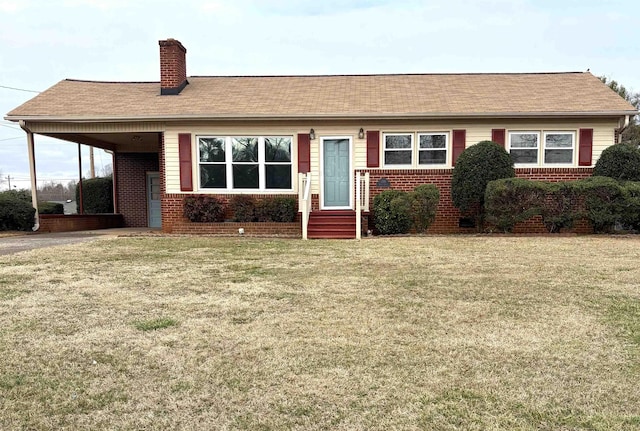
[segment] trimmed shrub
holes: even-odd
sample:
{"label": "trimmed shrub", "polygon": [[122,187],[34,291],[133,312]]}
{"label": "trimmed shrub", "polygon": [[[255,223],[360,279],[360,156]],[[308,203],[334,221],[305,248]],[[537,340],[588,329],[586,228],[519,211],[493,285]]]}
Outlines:
{"label": "trimmed shrub", "polygon": [[504,232],[512,232],[514,227],[517,223],[522,222],[536,215],[540,214],[542,205],[546,195],[546,188],[543,183],[520,178],[508,178],[491,181],[487,184],[485,195],[485,208],[487,220]]}
{"label": "trimmed shrub", "polygon": [[640,182],[634,181],[630,181],[622,183],[622,187],[624,196],[624,203],[621,212],[621,222],[624,228],[637,231],[640,231]]}
{"label": "trimmed shrub", "polygon": [[617,181],[608,177],[595,176],[590,178],[583,179],[575,182],[575,185],[584,201],[584,217],[588,219],[592,224],[595,232],[612,232],[617,224],[622,222],[622,216],[625,198],[621,184]]}
{"label": "trimmed shrub", "polygon": [[198,196],[196,197],[186,197],[183,201],[183,210],[184,216],[192,222],[221,222],[224,218],[225,209],[222,201],[212,196]]}
{"label": "trimmed shrub", "polygon": [[295,198],[284,196],[280,196],[278,197],[267,197],[257,202],[256,207],[256,213],[257,221],[262,222],[295,222],[297,210]]}
{"label": "trimmed shrub", "polygon": [[[83,208],[85,214],[96,214],[113,213],[113,182],[111,177],[95,177],[97,178],[85,179],[81,179],[83,196]],[[75,197],[77,204],[77,210],[80,214],[80,187],[78,183],[76,187]]]}
{"label": "trimmed shrub", "polygon": [[542,220],[548,232],[553,233],[558,233],[564,228],[569,229],[573,227],[575,222],[581,216],[578,210],[578,206],[580,199],[580,194],[574,182],[559,182],[557,183],[546,183],[547,197],[543,202],[541,212]]}
{"label": "trimmed shrub", "polygon": [[30,199],[28,202],[17,191],[7,191],[0,194],[0,230],[11,230],[28,231],[32,229],[35,223],[35,209],[32,205]]}
{"label": "trimmed shrub", "polygon": [[434,221],[436,214],[437,207],[440,197],[439,189],[435,185],[429,184],[424,184],[416,187],[410,195],[411,205],[411,212],[412,222],[416,232],[421,233],[427,230],[427,229]]}
{"label": "trimmed shrub", "polygon": [[509,178],[516,177],[512,159],[503,147],[491,141],[482,141],[464,150],[457,159],[452,177],[451,192],[454,205],[465,215],[476,219],[476,224],[480,230],[483,224],[485,191],[487,184],[491,181],[503,178]]}
{"label": "trimmed shrub", "polygon": [[395,190],[386,190],[375,197],[373,202],[374,210],[374,225],[378,232],[383,235],[407,233],[410,229],[412,224],[411,211],[411,200],[406,192]]}
{"label": "trimmed shrub", "polygon": [[60,203],[52,202],[38,202],[38,210],[39,214],[64,214],[64,205]]}
{"label": "trimmed shrub", "polygon": [[640,149],[631,143],[622,143],[608,147],[603,151],[594,168],[593,172],[593,176],[599,176],[608,177],[620,180],[640,181]]}
{"label": "trimmed shrub", "polygon": [[233,222],[252,222],[256,220],[256,201],[252,196],[242,195],[235,195],[230,198],[228,203],[230,211],[233,213]]}

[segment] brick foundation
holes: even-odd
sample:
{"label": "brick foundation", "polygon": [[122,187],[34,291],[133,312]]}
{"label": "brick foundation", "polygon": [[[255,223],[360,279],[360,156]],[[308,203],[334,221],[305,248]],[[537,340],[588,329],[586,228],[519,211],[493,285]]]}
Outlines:
{"label": "brick foundation", "polygon": [[[300,215],[298,214],[295,222],[287,223],[258,222],[252,223],[231,222],[211,223],[194,223],[185,218],[183,214],[183,199],[190,196],[200,196],[202,195],[162,194],[162,230],[167,233],[190,234],[238,235],[238,228],[245,228],[245,236],[268,236],[301,237],[301,228]],[[212,195],[221,200],[226,208],[225,219],[232,219],[233,215],[229,209],[228,203],[232,195]],[[274,195],[251,195],[257,199],[276,196]],[[297,195],[286,195],[295,199],[297,204]]]}
{"label": "brick foundation", "polygon": [[115,172],[117,196],[117,202],[118,212],[123,215],[124,227],[148,227],[147,201],[147,172],[159,172],[159,157],[157,153],[115,153]]}
{"label": "brick foundation", "polygon": [[103,214],[81,215],[65,215],[41,214],[39,217],[39,228],[38,232],[64,232],[118,228],[123,227],[123,217],[119,214]]}

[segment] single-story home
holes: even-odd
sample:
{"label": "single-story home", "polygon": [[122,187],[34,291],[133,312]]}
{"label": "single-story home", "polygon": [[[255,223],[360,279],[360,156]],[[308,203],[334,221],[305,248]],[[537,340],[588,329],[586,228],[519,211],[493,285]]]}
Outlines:
{"label": "single-story home", "polygon": [[589,72],[298,76],[186,76],[186,49],[178,40],[160,40],[160,82],[108,82],[63,80],[7,114],[6,120],[18,122],[27,133],[33,177],[35,178],[34,135],[44,135],[113,151],[115,209],[126,227],[158,227],[168,233],[230,233],[239,230],[233,223],[192,223],[183,216],[184,197],[212,194],[225,200],[238,193],[258,196],[290,195],[297,199],[302,215],[296,223],[280,227],[273,223],[244,223],[245,232],[317,237],[355,237],[357,227],[366,228],[369,200],[386,188],[409,190],[420,184],[436,184],[442,193],[437,216],[429,233],[467,232],[450,197],[450,179],[458,156],[465,148],[482,140],[494,140],[512,154],[519,177],[554,181],[587,178],[603,149],[616,143],[617,136],[638,111]]}

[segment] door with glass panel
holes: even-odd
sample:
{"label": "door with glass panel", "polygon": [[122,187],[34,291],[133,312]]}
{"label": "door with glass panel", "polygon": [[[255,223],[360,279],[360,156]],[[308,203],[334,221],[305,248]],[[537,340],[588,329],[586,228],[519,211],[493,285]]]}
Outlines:
{"label": "door with glass panel", "polygon": [[147,174],[147,185],[148,207],[148,227],[161,227],[161,201],[160,197],[161,193],[160,180],[160,176],[158,172],[151,172]]}
{"label": "door with glass panel", "polygon": [[323,198],[322,209],[347,209],[351,208],[350,194],[351,187],[350,174],[351,169],[350,162],[350,138],[322,138],[322,157],[323,167],[322,194]]}

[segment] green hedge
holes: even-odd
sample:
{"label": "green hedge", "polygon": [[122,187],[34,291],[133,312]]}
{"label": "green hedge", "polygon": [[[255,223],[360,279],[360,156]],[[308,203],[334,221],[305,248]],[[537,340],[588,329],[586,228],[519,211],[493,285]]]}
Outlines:
{"label": "green hedge", "polygon": [[629,143],[622,143],[608,147],[603,151],[596,164],[593,171],[593,176],[601,176],[608,177],[620,180],[640,181],[640,150],[636,145]]}
{"label": "green hedge", "polygon": [[487,220],[501,230],[505,232],[512,232],[515,225],[541,213],[543,203],[546,197],[547,190],[544,183],[520,178],[508,178],[491,181],[487,184],[485,195],[485,207]]}
{"label": "green hedge", "polygon": [[424,232],[434,221],[440,196],[438,188],[433,184],[418,185],[411,193],[397,190],[386,190],[375,197],[373,202],[374,212],[374,225],[378,233],[384,235],[408,233],[412,227],[419,233]]}
{"label": "green hedge", "polygon": [[619,229],[640,231],[640,182],[629,181],[623,182],[607,177],[595,177],[571,182],[547,183],[522,179],[509,179],[493,181],[488,184],[485,201],[487,219],[504,231],[510,232],[516,224],[536,215],[541,215],[543,223],[549,232],[559,232],[564,228],[571,228],[578,219],[587,219],[592,225],[595,233],[609,233]]}
{"label": "green hedge", "polygon": [[64,205],[60,203],[52,202],[38,202],[38,210],[39,214],[64,214]]}
{"label": "green hedge", "polygon": [[221,222],[224,218],[225,209],[222,201],[212,196],[198,196],[196,197],[186,197],[183,201],[183,210],[184,216],[192,222]]}
{"label": "green hedge", "polygon": [[233,221],[238,222],[252,222],[256,220],[256,201],[252,196],[244,195],[234,195],[229,200],[229,208],[233,215]]}
{"label": "green hedge", "polygon": [[411,210],[411,203],[407,193],[399,190],[386,190],[375,196],[373,204],[374,214],[374,225],[379,234],[386,235],[408,233],[412,225]]}
{"label": "green hedge", "polygon": [[297,212],[296,199],[292,197],[284,196],[262,198],[264,199],[258,201],[255,208],[256,218],[258,222],[295,222]]}
{"label": "green hedge", "polygon": [[28,231],[32,229],[35,223],[35,211],[30,200],[26,200],[24,191],[7,191],[0,194],[0,230],[11,230]]}
{"label": "green hedge", "polygon": [[574,182],[560,182],[556,183],[546,183],[547,192],[547,196],[542,205],[541,214],[543,223],[549,233],[558,233],[563,229],[569,229],[573,227],[576,220],[581,217],[579,210],[580,194]]}
{"label": "green hedge", "polygon": [[484,217],[484,201],[487,184],[491,181],[503,178],[509,178],[516,177],[512,159],[503,147],[491,141],[482,141],[465,149],[460,155],[456,161],[452,176],[451,192],[454,205],[459,209],[463,215],[474,218],[478,228],[482,228]]}
{"label": "green hedge", "polygon": [[626,195],[620,182],[608,177],[602,177],[597,176],[584,179],[574,182],[584,205],[583,216],[591,222],[593,226],[594,232],[612,232],[615,228],[617,224],[622,222]]}
{"label": "green hedge", "polygon": [[[96,214],[113,213],[113,182],[111,177],[99,177],[90,179],[81,179],[82,186],[83,204],[84,214]],[[76,187],[76,191],[75,195],[77,204],[77,210],[80,214],[80,182]]]}
{"label": "green hedge", "polygon": [[424,184],[416,187],[409,197],[411,201],[411,214],[413,226],[418,233],[425,232],[435,219],[440,196],[439,190],[435,185],[429,184]]}

